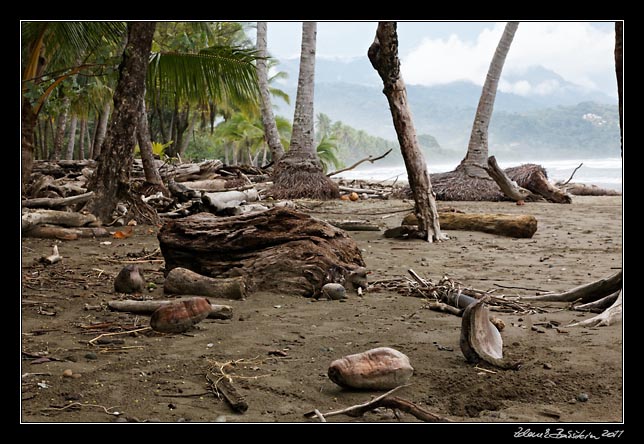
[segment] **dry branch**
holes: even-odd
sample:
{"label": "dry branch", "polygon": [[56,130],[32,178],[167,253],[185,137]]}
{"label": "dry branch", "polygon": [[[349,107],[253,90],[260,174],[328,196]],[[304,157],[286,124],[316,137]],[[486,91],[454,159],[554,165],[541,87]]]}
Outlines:
{"label": "dry branch", "polygon": [[98,221],[94,215],[90,214],[83,214],[75,212],[69,212],[53,210],[36,210],[32,211],[23,212],[22,217],[22,230],[26,232],[37,225],[46,224],[51,224],[71,227],[94,226],[98,226]]}
{"label": "dry branch", "polygon": [[[108,306],[111,310],[135,313],[140,313],[144,314],[151,313],[163,305],[178,301],[179,299],[174,300],[139,301],[135,300],[109,301]],[[231,319],[233,314],[232,307],[225,305],[211,304],[211,311],[207,318],[214,319]]]}
{"label": "dry branch", "polygon": [[58,226],[42,225],[38,225],[23,233],[24,236],[42,238],[68,240],[74,240],[79,238],[102,237],[110,236],[110,232],[106,229],[102,227],[87,227],[67,228]]}
{"label": "dry branch", "polygon": [[519,298],[523,300],[538,301],[565,302],[573,302],[577,301],[583,303],[591,302],[613,293],[621,289],[623,272],[621,270],[610,277],[605,278],[586,284],[584,284],[562,293],[555,293],[533,296],[523,296]]}
{"label": "dry branch", "polygon": [[583,166],[583,162],[582,162],[575,168],[571,174],[571,176],[562,184],[556,184],[559,186],[563,186],[567,185],[571,181],[578,169],[582,167]]}
{"label": "dry branch", "polygon": [[361,220],[327,220],[328,223],[334,226],[347,231],[380,231],[380,227],[378,225]]}
{"label": "dry branch", "polygon": [[494,156],[490,156],[487,161],[488,167],[485,169],[489,175],[497,184],[506,196],[512,200],[517,201],[523,201],[529,198],[532,200],[544,200],[536,196],[528,190],[518,186],[515,182],[511,181],[502,169],[500,169]]}
{"label": "dry branch", "polygon": [[327,174],[327,177],[332,177],[330,176],[336,175],[343,172],[351,170],[355,168],[361,164],[367,161],[368,161],[373,164],[374,162],[383,158],[387,156],[392,150],[393,149],[389,149],[388,151],[383,154],[379,156],[374,158],[371,154],[366,158],[362,159],[350,166],[333,172]]}

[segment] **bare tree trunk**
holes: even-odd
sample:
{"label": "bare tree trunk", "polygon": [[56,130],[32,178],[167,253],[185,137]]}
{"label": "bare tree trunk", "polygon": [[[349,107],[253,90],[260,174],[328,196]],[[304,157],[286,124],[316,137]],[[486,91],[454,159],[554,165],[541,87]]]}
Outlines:
{"label": "bare tree trunk", "polygon": [[189,145],[192,135],[195,124],[198,119],[198,115],[193,115],[191,119],[188,115],[189,122],[188,126],[184,133],[182,137],[180,147],[179,145],[178,151],[179,155],[183,158],[186,151]]}
{"label": "bare tree trunk", "polygon": [[257,49],[259,58],[256,62],[258,80],[261,97],[261,110],[262,122],[264,129],[265,140],[270,148],[273,162],[277,163],[284,154],[284,149],[281,143],[273,112],[268,81],[268,74],[267,61],[263,58],[267,56],[267,22],[257,22]]}
{"label": "bare tree trunk", "polygon": [[37,117],[31,104],[27,98],[23,98],[22,102],[21,117],[21,155],[22,167],[21,171],[22,175],[22,182],[23,188],[27,186],[30,178],[33,166],[34,154],[34,132],[37,122]]}
{"label": "bare tree trunk", "polygon": [[97,160],[97,166],[87,189],[96,192],[85,208],[105,222],[109,221],[112,213],[121,198],[132,204],[132,213],[137,217],[152,217],[157,216],[136,212],[147,209],[153,211],[143,202],[130,195],[130,175],[137,130],[141,113],[141,102],[144,98],[146,73],[156,22],[128,22],[127,31],[127,42],[119,69],[119,77],[114,96],[114,113],[100,154]]}
{"label": "bare tree trunk", "polygon": [[474,120],[466,156],[457,168],[464,170],[467,175],[478,177],[487,177],[486,170],[479,168],[487,166],[488,152],[488,129],[492,114],[497,89],[504,63],[519,22],[508,22],[497,47],[488,71]]}
{"label": "bare tree trunk", "polygon": [[614,51],[616,76],[617,80],[619,107],[620,131],[621,147],[621,151],[623,155],[623,22],[619,21],[615,23],[615,49]]}
{"label": "bare tree trunk", "polygon": [[54,160],[60,160],[63,146],[69,105],[69,100],[68,96],[63,98],[62,110],[57,119],[56,133],[54,141],[54,145],[53,156]]}
{"label": "bare tree trunk", "polygon": [[[74,155],[75,140],[76,136],[77,121],[78,119],[76,115],[73,115],[71,119],[69,131],[69,137],[65,159],[72,160]],[[82,132],[81,137],[82,139]]]}
{"label": "bare tree trunk", "polygon": [[159,172],[154,161],[153,150],[150,135],[145,100],[141,100],[139,123],[138,128],[136,132],[142,160],[146,182],[165,188]]}
{"label": "bare tree trunk", "polygon": [[79,143],[78,152],[78,160],[85,160],[85,154],[86,138],[89,138],[87,124],[87,119],[82,117],[80,127]]}
{"label": "bare tree trunk", "polygon": [[38,145],[34,145],[34,149],[38,149],[38,152],[35,152],[36,158],[44,159],[44,157],[46,150],[46,123],[41,118],[40,121],[36,123],[36,129],[38,133]]}
{"label": "bare tree trunk", "polygon": [[101,152],[102,148],[106,135],[109,120],[110,112],[111,105],[109,101],[105,104],[101,113],[98,125],[96,132],[96,136],[94,140],[93,151],[93,158],[97,159]]}
{"label": "bare tree trunk", "polygon": [[398,55],[398,45],[397,26],[396,22],[379,22],[374,41],[368,51],[369,60],[380,76],[384,85],[384,93],[388,100],[395,128],[408,175],[409,182],[415,202],[415,213],[417,217],[420,237],[429,242],[443,240],[447,238],[441,234],[435,198],[432,189],[430,179],[425,160],[418,144],[411,113],[408,105],[406,89],[400,70],[400,61]]}
{"label": "bare tree trunk", "polygon": [[339,198],[339,188],[324,174],[321,163],[317,155],[314,140],[314,82],[317,22],[303,22],[301,51],[298,84],[293,123],[291,142],[289,150],[276,165],[274,173],[274,184],[272,192],[275,197],[284,199],[305,197],[321,199]]}

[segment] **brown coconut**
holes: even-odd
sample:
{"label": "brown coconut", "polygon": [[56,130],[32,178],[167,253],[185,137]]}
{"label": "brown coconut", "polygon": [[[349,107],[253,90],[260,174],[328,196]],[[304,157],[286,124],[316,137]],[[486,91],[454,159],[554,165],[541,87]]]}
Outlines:
{"label": "brown coconut", "polygon": [[191,297],[193,298],[179,300],[169,304],[163,305],[153,312],[151,317],[150,324],[153,330],[164,333],[181,333],[188,330],[198,323],[207,318],[211,310],[211,305],[209,299],[202,297]]}
{"label": "brown coconut", "polygon": [[328,376],[335,383],[342,387],[349,388],[379,390],[391,389],[408,382],[414,371],[406,355],[394,349],[386,347],[380,347],[360,353],[346,356],[331,363],[328,370]]}

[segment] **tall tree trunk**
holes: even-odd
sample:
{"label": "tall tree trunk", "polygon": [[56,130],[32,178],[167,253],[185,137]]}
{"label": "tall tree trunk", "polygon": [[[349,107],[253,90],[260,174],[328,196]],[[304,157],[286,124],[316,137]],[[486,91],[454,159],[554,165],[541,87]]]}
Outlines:
{"label": "tall tree trunk", "polygon": [[39,146],[34,148],[39,148],[39,152],[36,158],[44,159],[46,151],[46,123],[43,119],[39,119],[39,122],[37,122]]}
{"label": "tall tree trunk", "polygon": [[69,104],[69,98],[64,96],[62,106],[62,110],[58,117],[57,121],[56,130],[56,135],[54,140],[54,144],[53,157],[55,161],[60,160],[63,146],[67,120]]}
{"label": "tall tree trunk", "polygon": [[101,153],[104,142],[106,135],[110,114],[110,110],[111,106],[109,100],[104,106],[99,119],[98,126],[96,132],[96,136],[94,140],[93,149],[93,158],[97,159]]}
{"label": "tall tree trunk", "polygon": [[22,176],[22,182],[23,188],[27,186],[29,181],[33,166],[34,154],[34,132],[37,121],[37,117],[29,100],[25,97],[22,101],[21,118],[21,156],[22,166],[21,170]]}
{"label": "tall tree trunk", "polygon": [[178,148],[178,154],[183,158],[186,151],[189,145],[196,122],[198,119],[198,115],[193,115],[191,119],[188,114],[189,122],[187,128],[181,138],[181,143]]}
{"label": "tall tree trunk", "polygon": [[48,159],[53,156],[53,147],[55,135],[54,127],[53,122],[53,118],[47,118],[46,127],[45,126],[46,134],[46,151],[43,156],[43,159]]}
{"label": "tall tree trunk", "polygon": [[429,175],[424,157],[418,143],[411,113],[408,105],[406,89],[400,70],[400,61],[398,55],[397,22],[379,22],[374,41],[368,51],[369,60],[382,79],[384,87],[383,91],[388,101],[398,139],[408,175],[409,182],[415,202],[415,211],[418,221],[420,237],[429,242],[443,240],[447,237],[441,234],[435,198],[432,189]]}
{"label": "tall tree trunk", "polygon": [[[70,122],[69,133],[69,138],[66,152],[65,159],[72,160],[74,156],[74,151],[76,135],[77,121],[78,119],[76,115],[73,115]],[[81,133],[81,139],[82,137],[82,131]]]}
{"label": "tall tree trunk", "polygon": [[130,194],[130,173],[136,139],[135,133],[139,125],[139,118],[141,114],[141,102],[144,98],[147,68],[156,22],[127,22],[127,42],[119,69],[119,78],[114,94],[114,112],[97,162],[97,166],[88,187],[95,194],[85,207],[104,222],[109,221],[113,210],[121,199],[128,201],[132,204],[130,210],[136,217],[149,215],[136,213],[142,208],[146,209],[146,204]]}
{"label": "tall tree trunk", "polygon": [[85,160],[85,154],[86,138],[89,138],[89,135],[87,125],[87,119],[82,117],[80,127],[79,143],[78,152],[78,160]]}
{"label": "tall tree trunk", "polygon": [[165,190],[161,177],[154,161],[154,155],[150,135],[145,100],[141,100],[139,123],[137,131],[137,138],[141,154],[146,182],[153,184]]}
{"label": "tall tree trunk", "polygon": [[261,107],[261,115],[265,139],[271,151],[271,155],[273,162],[277,163],[284,154],[284,149],[281,143],[272,107],[268,81],[267,52],[267,22],[257,22],[257,48],[259,59],[257,59],[256,64],[261,99],[260,103]]}
{"label": "tall tree trunk", "polygon": [[275,197],[284,199],[305,197],[321,199],[330,199],[339,197],[339,188],[324,174],[321,163],[317,155],[314,140],[314,83],[317,22],[303,22],[300,64],[291,142],[289,150],[280,160],[277,164],[274,171],[274,185],[271,191]]}
{"label": "tall tree trunk", "polygon": [[488,129],[492,114],[497,89],[504,63],[515,33],[520,22],[508,22],[502,35],[490,64],[477,109],[472,128],[467,154],[456,170],[463,170],[468,175],[476,177],[488,177],[486,170],[479,168],[487,166],[488,150]]}
{"label": "tall tree trunk", "polygon": [[620,133],[621,151],[623,156],[623,22],[619,21],[615,23],[615,51],[614,49],[615,64],[618,92],[618,98]]}

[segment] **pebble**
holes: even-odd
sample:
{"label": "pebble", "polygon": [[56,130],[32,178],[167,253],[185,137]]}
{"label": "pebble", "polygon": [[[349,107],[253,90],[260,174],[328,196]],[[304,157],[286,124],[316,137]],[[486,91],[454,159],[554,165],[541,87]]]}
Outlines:
{"label": "pebble", "polygon": [[220,415],[215,418],[214,422],[227,422],[227,419],[225,415]]}
{"label": "pebble", "polygon": [[581,402],[585,402],[588,401],[589,397],[588,394],[584,393],[581,393],[577,396],[577,400]]}
{"label": "pebble", "polygon": [[81,378],[82,375],[78,373],[73,373],[72,376],[73,379],[77,379]]}
{"label": "pebble", "polygon": [[550,380],[546,380],[544,383],[545,387],[546,386],[556,387],[557,384],[554,381]]}
{"label": "pebble", "polygon": [[84,355],[85,358],[89,360],[94,360],[98,359],[98,357],[95,353],[89,352]]}
{"label": "pebble", "polygon": [[62,374],[64,378],[65,377],[70,378],[73,376],[73,371],[70,369],[65,369]]}
{"label": "pebble", "polygon": [[552,365],[548,363],[544,363],[543,366],[544,369],[548,370],[552,369]]}

